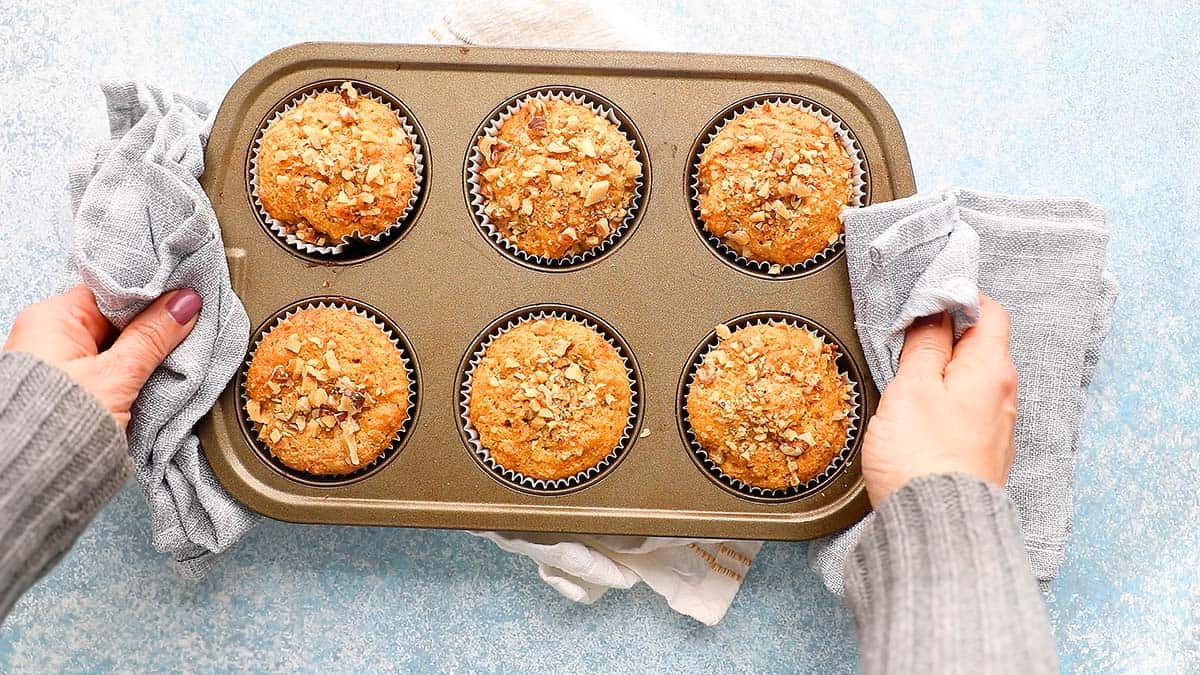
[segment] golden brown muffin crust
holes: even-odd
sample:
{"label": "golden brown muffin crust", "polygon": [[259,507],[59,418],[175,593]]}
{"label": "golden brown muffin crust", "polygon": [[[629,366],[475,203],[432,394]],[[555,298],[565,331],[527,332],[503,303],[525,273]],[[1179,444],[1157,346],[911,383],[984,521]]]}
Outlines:
{"label": "golden brown muffin crust", "polygon": [[416,186],[415,148],[395,112],[386,106],[359,94],[348,81],[336,92],[326,92],[307,98],[269,125],[263,134],[257,161],[259,199],[269,215],[284,224],[299,240],[321,246],[334,245],[355,232],[365,237],[383,232],[402,216]]}
{"label": "golden brown muffin crust", "polygon": [[853,200],[852,161],[829,124],[792,105],[767,103],[740,114],[723,127],[705,147],[697,167],[701,221],[706,229],[748,260],[784,265],[803,263],[835,242],[843,229],[838,214]]}
{"label": "golden brown muffin crust", "polygon": [[611,122],[584,105],[565,100],[531,98],[501,124],[495,135],[485,135],[476,142],[483,159],[478,178],[479,192],[485,199],[484,211],[499,233],[527,254],[555,259],[581,254],[598,246],[621,224],[631,205],[642,167],[628,138]]}
{"label": "golden brown muffin crust", "polygon": [[686,414],[697,441],[725,474],[760,488],[779,489],[800,485],[824,471],[845,444],[850,422],[853,389],[836,368],[837,348],[806,330],[782,323],[748,326],[731,333],[724,325],[717,327],[719,344],[707,354],[697,370],[686,400]]}
{"label": "golden brown muffin crust", "polygon": [[285,466],[316,475],[342,475],[361,469],[388,449],[408,417],[410,382],[399,351],[384,332],[369,319],[348,310],[336,308],[311,308],[298,311],[268,332],[255,351],[246,378],[247,414],[256,424],[258,437]]}
{"label": "golden brown muffin crust", "polygon": [[616,349],[594,330],[573,320],[545,318],[522,323],[496,338],[486,350],[472,376],[468,415],[482,445],[501,467],[538,479],[561,479],[594,467],[617,447],[627,425],[632,403],[632,390],[626,366]]}

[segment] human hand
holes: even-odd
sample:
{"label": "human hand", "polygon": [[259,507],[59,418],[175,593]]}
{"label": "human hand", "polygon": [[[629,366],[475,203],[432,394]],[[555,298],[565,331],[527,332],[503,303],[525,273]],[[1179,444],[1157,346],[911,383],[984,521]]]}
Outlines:
{"label": "human hand", "polygon": [[67,373],[74,381],[90,393],[107,409],[122,429],[128,424],[130,407],[148,378],[167,356],[187,335],[194,325],[202,304],[200,296],[189,288],[165,294],[149,306],[119,333],[101,313],[90,290],[81,284],[64,293],[28,307],[21,311],[13,325],[3,350],[31,354]]}
{"label": "human hand", "polygon": [[1009,315],[1002,305],[982,295],[979,321],[965,332],[955,345],[951,322],[943,313],[920,319],[907,331],[897,375],[888,385],[866,430],[862,451],[863,476],[871,503],[877,508],[890,493],[912,479],[927,474],[959,472],[978,476],[1003,487],[1015,454],[1013,434],[1016,417],[1017,374],[1009,352]]}

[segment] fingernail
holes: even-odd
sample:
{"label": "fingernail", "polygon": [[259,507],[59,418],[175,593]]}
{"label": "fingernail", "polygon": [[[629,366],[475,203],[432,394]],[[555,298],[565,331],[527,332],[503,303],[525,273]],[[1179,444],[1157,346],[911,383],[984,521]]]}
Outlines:
{"label": "fingernail", "polygon": [[912,324],[914,328],[928,328],[937,327],[942,324],[944,313],[940,312],[939,313],[932,315],[921,317],[915,320]]}
{"label": "fingernail", "polygon": [[193,290],[185,288],[177,292],[166,302],[165,309],[179,325],[188,324],[199,312],[203,303],[201,296]]}

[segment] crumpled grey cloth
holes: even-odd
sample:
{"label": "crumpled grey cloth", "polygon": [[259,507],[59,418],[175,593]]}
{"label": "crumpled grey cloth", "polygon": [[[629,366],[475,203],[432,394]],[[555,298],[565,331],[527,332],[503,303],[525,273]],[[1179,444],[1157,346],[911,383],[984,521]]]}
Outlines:
{"label": "crumpled grey cloth", "polygon": [[208,199],[197,180],[204,168],[204,148],[211,127],[206,104],[136,82],[104,84],[111,135],[71,169],[70,188],[74,221],[71,261],[85,284],[91,289],[102,312],[118,327],[124,327],[152,301],[167,291],[189,286],[202,296],[204,305],[193,331],[150,378],[131,410],[128,438],[136,476],[151,509],[153,546],[172,555],[183,575],[196,578],[207,571],[215,556],[236,541],[259,518],[222,490],[199,448],[193,426],[209,411],[239,366],[249,340],[249,319],[232,288],[218,223]]}
{"label": "crumpled grey cloth", "polygon": [[[1104,267],[1108,230],[1102,209],[1083,200],[1015,197],[961,189],[949,189],[844,212],[846,251],[857,329],[872,376],[881,392],[895,374],[906,328],[917,317],[947,311],[958,335],[978,318],[978,292],[986,293],[1006,307],[1011,316],[1011,351],[1018,374],[1018,416],[1015,435],[1017,454],[1005,489],[1018,510],[1026,548],[1035,576],[1044,582],[1054,577],[1063,559],[1065,541],[1071,526],[1075,454],[1086,391],[1107,331],[1118,287]],[[809,550],[810,563],[831,591],[841,594],[845,560],[873,515],[844,532],[812,543]]]}

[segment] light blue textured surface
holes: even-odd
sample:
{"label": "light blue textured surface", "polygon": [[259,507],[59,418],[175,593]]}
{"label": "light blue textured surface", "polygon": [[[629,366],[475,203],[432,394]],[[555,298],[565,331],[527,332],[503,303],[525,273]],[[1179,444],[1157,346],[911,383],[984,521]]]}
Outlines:
{"label": "light blue textured surface", "polygon": [[[876,85],[895,108],[906,132],[919,186],[958,184],[1003,192],[1081,196],[1105,205],[1113,231],[1109,260],[1123,287],[1081,435],[1075,525],[1062,572],[1046,598],[1064,666],[1073,671],[1119,670],[1196,672],[1200,667],[1200,423],[1200,324],[1194,314],[1200,287],[1200,41],[1195,38],[1200,8],[1176,2],[1138,3],[1103,10],[1089,3],[1017,5],[1000,0],[948,13],[939,2],[859,8],[850,3],[717,2],[661,3],[639,10],[681,50],[811,55],[844,64]],[[590,608],[563,600],[537,579],[531,564],[462,533],[268,524],[253,532],[212,576],[195,584],[178,580],[147,543],[146,506],[131,484],[119,493],[56,570],[26,596],[0,631],[0,670],[319,668],[336,671],[373,669],[738,670],[851,671],[856,652],[850,616],[807,569],[803,544],[767,544],[723,624],[709,628],[675,615],[646,588],[610,594]],[[413,2],[260,2],[240,11],[219,2],[121,3],[121,8],[21,0],[0,5],[0,330],[5,331],[19,308],[47,293],[63,267],[68,211],[64,177],[69,159],[106,130],[96,79],[106,76],[138,76],[217,102],[240,72],[274,48],[304,40],[405,41],[436,11]]]}

